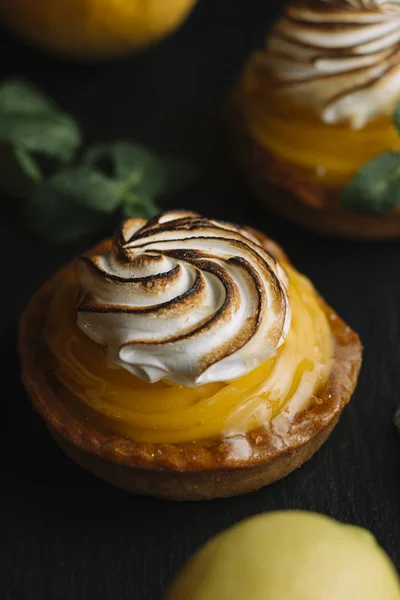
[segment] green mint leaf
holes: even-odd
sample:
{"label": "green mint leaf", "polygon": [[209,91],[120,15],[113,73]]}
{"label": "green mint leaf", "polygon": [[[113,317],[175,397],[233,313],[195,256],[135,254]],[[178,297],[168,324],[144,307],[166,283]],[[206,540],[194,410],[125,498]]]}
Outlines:
{"label": "green mint leaf", "polygon": [[21,169],[28,177],[31,181],[37,184],[42,181],[42,175],[39,167],[35,161],[30,155],[30,154],[23,149],[15,146],[13,150],[18,163]]}
{"label": "green mint leaf", "polygon": [[76,122],[70,117],[58,109],[55,105],[32,86],[20,81],[10,81],[0,85],[0,144],[4,146],[13,146],[15,155],[18,155],[19,171],[14,174],[14,182],[9,174],[4,182],[4,173],[0,179],[0,187],[14,197],[19,196],[21,188],[19,178],[23,177],[31,180],[32,185],[41,179],[41,165],[56,167],[58,163],[68,163],[72,161],[81,143],[81,134]]}
{"label": "green mint leaf", "polygon": [[400,134],[400,102],[398,102],[395,109],[393,116],[393,122],[396,129],[399,134]]}
{"label": "green mint leaf", "polygon": [[5,113],[36,114],[57,111],[55,105],[32,85],[23,81],[15,80],[10,80],[0,85],[0,112]]}
{"label": "green mint leaf", "polygon": [[395,415],[395,424],[399,430],[400,433],[400,406],[399,408]]}
{"label": "green mint leaf", "polygon": [[391,210],[400,203],[400,153],[396,152],[388,152],[374,158],[365,165],[359,171],[344,190],[340,198],[340,202],[344,208],[362,212],[371,212],[383,214]]}
{"label": "green mint leaf", "polygon": [[26,211],[26,222],[29,229],[36,235],[44,240],[56,243],[71,242],[83,236],[94,233],[106,226],[108,222],[112,222],[112,215],[121,203],[124,190],[120,183],[111,180],[99,172],[85,168],[77,168],[56,174],[38,187],[27,204]]}
{"label": "green mint leaf", "polygon": [[160,210],[156,203],[152,200],[149,199],[145,200],[142,198],[137,196],[131,192],[124,195],[122,203],[122,211],[125,218],[134,217],[148,219],[152,217],[157,214]]}
{"label": "green mint leaf", "polygon": [[61,162],[65,163],[72,160],[81,142],[79,129],[73,119],[62,113],[50,112],[33,115],[15,112],[0,112],[0,142],[9,142],[28,152],[39,153],[57,158]]}
{"label": "green mint leaf", "polygon": [[160,197],[176,192],[189,184],[198,176],[198,170],[188,160],[165,158],[140,145],[127,142],[116,142],[111,144],[97,146],[90,149],[84,158],[84,162],[90,166],[103,170],[115,178],[125,182],[126,187],[138,197],[154,201]]}
{"label": "green mint leaf", "polygon": [[43,179],[39,168],[35,160],[24,150],[11,144],[0,143],[0,189],[7,195],[13,198],[23,198],[27,197],[31,194],[38,183]]}

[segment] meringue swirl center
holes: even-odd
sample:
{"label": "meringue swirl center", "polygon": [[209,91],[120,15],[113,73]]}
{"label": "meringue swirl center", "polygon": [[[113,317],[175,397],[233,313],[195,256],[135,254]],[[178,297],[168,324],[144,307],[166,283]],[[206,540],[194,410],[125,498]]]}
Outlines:
{"label": "meringue swirl center", "polygon": [[114,237],[111,250],[101,255],[80,258],[78,271],[80,290],[77,306],[77,323],[81,330],[91,339],[106,348],[109,363],[122,367],[141,379],[151,383],[163,380],[190,386],[231,380],[250,372],[274,354],[285,339],[290,327],[291,313],[287,290],[288,278],[280,264],[245,230],[230,224],[205,219],[195,213],[174,211],[162,214],[147,222],[140,219],[128,219]]}

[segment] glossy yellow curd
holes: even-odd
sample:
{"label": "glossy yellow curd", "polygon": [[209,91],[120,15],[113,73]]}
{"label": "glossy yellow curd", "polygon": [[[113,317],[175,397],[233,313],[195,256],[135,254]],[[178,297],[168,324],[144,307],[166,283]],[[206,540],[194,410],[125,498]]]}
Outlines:
{"label": "glossy yellow curd", "polygon": [[289,99],[277,91],[277,83],[264,69],[250,63],[242,78],[237,94],[237,101],[240,105],[251,136],[267,149],[279,160],[301,171],[312,181],[319,181],[334,186],[344,186],[359,169],[363,165],[375,156],[384,152],[400,148],[400,139],[390,117],[385,116],[370,122],[362,129],[352,129],[348,123],[334,124],[326,124],[312,111],[296,103],[296,99]]}
{"label": "glossy yellow curd", "polygon": [[152,384],[144,382],[119,367],[107,364],[105,350],[85,336],[76,325],[75,303],[77,291],[76,277],[72,269],[55,292],[50,305],[43,337],[55,362],[55,373],[63,387],[65,401],[76,401],[90,409],[91,414],[98,414],[105,418],[111,431],[137,441],[160,443],[182,443],[223,437],[247,432],[269,424],[271,420],[284,410],[291,417],[311,404],[314,396],[326,382],[330,374],[334,351],[334,342],[327,318],[311,283],[290,266],[284,264],[290,279],[289,295],[292,308],[292,322],[288,337],[272,358],[248,374],[233,381],[209,384],[197,387],[187,387],[163,381]]}

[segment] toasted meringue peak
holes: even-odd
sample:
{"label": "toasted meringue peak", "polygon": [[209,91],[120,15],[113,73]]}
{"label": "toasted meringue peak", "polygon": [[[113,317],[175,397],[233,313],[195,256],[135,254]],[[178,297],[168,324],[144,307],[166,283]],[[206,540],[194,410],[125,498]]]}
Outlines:
{"label": "toasted meringue peak", "polygon": [[253,370],[273,354],[286,338],[290,326],[291,312],[287,293],[288,279],[283,267],[247,231],[229,223],[209,220],[189,211],[164,212],[147,222],[141,219],[127,219],[113,237],[112,249],[104,254],[80,258],[78,266],[80,289],[77,307],[77,324],[87,336],[107,349],[108,361],[125,369],[147,382],[155,382],[162,379],[189,386],[195,386],[211,382],[232,380]]}
{"label": "toasted meringue peak", "polygon": [[279,19],[267,37],[265,51],[257,54],[254,61],[270,70],[277,81],[280,92],[313,110],[326,123],[348,123],[355,129],[363,127],[371,120],[392,113],[400,95],[400,0],[296,0],[287,6],[283,17]]}

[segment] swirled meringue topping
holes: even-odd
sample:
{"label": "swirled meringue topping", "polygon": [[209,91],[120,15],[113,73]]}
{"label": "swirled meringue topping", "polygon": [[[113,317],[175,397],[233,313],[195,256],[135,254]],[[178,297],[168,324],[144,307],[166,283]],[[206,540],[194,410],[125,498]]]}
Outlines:
{"label": "swirled meringue topping", "polygon": [[266,40],[265,51],[257,54],[256,61],[269,69],[277,81],[280,92],[313,110],[326,123],[349,122],[353,128],[360,128],[375,118],[391,114],[400,95],[400,0],[297,0],[286,7],[284,16],[279,20]]}
{"label": "swirled meringue topping", "polygon": [[114,236],[111,250],[101,255],[80,258],[78,269],[80,292],[77,305],[77,324],[90,339],[106,348],[108,361],[123,368],[147,382],[165,380],[189,386],[235,379],[253,370],[273,354],[286,338],[290,327],[291,313],[287,292],[288,280],[284,270],[247,230],[223,222],[208,220],[195,213],[179,211],[164,213],[147,222],[141,219],[128,219]]}

